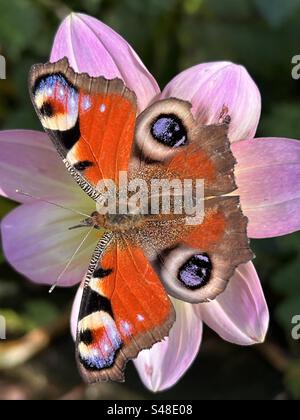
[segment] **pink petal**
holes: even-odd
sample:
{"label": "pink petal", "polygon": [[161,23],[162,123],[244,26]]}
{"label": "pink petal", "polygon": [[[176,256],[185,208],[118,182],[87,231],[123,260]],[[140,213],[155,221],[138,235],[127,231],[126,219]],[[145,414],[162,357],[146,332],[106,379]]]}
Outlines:
{"label": "pink petal", "polygon": [[231,122],[229,130],[229,138],[233,142],[254,137],[260,117],[261,109],[261,99],[259,91],[255,83],[243,66],[238,65],[227,62],[214,62],[197,65],[184,71],[174,78],[166,87],[161,94],[163,98],[174,97],[186,100],[192,103],[195,117],[203,124],[210,124],[219,123],[223,108],[227,107],[228,113],[231,117]]}
{"label": "pink petal", "polygon": [[54,62],[62,58],[67,57],[74,70],[78,72],[86,72],[92,76],[103,76],[109,79],[117,77],[122,79],[129,88],[135,91],[138,98],[139,107],[141,111],[147,106],[154,96],[158,94],[160,90],[155,80],[143,64],[140,59],[128,43],[112,29],[95,18],[82,14],[71,13],[62,23],[55,38],[50,60]]}
{"label": "pink petal", "polygon": [[75,341],[76,341],[77,333],[77,328],[79,313],[82,298],[84,282],[82,282],[77,291],[73,304],[70,321],[71,331],[72,336],[74,340]]}
{"label": "pink petal", "polygon": [[34,131],[18,130],[13,131],[4,131],[0,132],[0,194],[13,200],[20,202],[26,202],[29,200],[16,193],[16,188],[38,196],[58,196],[65,197],[70,194],[75,183],[67,172],[64,166],[46,134]]}
{"label": "pink petal", "polygon": [[[53,207],[41,202],[34,202],[30,204],[24,204],[13,211],[1,221],[1,230],[4,253],[9,262],[16,270],[35,282],[52,285],[66,266],[71,257],[87,232],[79,229],[70,231],[68,228],[77,224],[83,218],[67,211]],[[61,279],[59,285],[64,287],[76,284],[82,280],[86,272],[97,241],[95,231],[90,236],[88,240],[82,248],[67,271]]]}
{"label": "pink petal", "polygon": [[142,351],[134,362],[142,381],[147,388],[154,392],[166,390],[174,385],[186,372],[193,362],[199,350],[202,338],[202,323],[197,316],[194,310],[193,305],[175,300],[172,300],[175,306],[177,318],[169,337],[160,343],[155,344],[151,349]]}
{"label": "pink petal", "polygon": [[299,230],[300,226],[300,141],[276,138],[262,138],[250,141],[240,142],[233,145],[233,151],[238,161],[236,172],[237,182],[243,210],[249,219],[248,233],[251,238],[263,238],[284,235]]}
{"label": "pink petal", "polygon": [[225,340],[235,344],[247,346],[263,342],[267,332],[269,321],[269,314],[268,309],[259,279],[253,264],[250,262],[239,267],[224,293],[220,295],[217,299],[209,303],[197,304],[200,317],[208,326],[214,330]]}

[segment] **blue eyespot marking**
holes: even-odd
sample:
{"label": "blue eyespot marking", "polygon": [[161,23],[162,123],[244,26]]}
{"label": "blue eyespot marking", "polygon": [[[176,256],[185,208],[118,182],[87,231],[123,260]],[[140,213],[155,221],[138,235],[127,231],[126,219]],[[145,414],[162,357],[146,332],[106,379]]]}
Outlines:
{"label": "blue eyespot marking", "polygon": [[[57,110],[57,106],[56,103],[60,103],[63,107],[65,113],[69,114],[71,119],[76,119],[78,114],[78,107],[79,95],[77,89],[67,80],[63,74],[56,73],[58,74],[53,74],[42,76],[37,80],[33,91],[35,96],[42,95],[45,97],[45,101],[43,105],[47,104],[45,108],[47,112],[41,113],[45,116],[49,117],[54,116]],[[50,114],[50,108],[49,106],[52,102],[52,110]],[[61,113],[61,110],[58,111]]]}
{"label": "blue eyespot marking", "polygon": [[168,147],[177,148],[186,145],[188,140],[186,128],[184,126],[182,122],[176,115],[172,114],[161,114],[152,124],[151,129],[151,133],[154,139]]}
{"label": "blue eyespot marking", "polygon": [[198,289],[207,285],[211,277],[212,269],[212,265],[211,261],[209,257],[206,253],[201,253],[193,256],[179,269],[178,278],[187,288],[192,289]]}

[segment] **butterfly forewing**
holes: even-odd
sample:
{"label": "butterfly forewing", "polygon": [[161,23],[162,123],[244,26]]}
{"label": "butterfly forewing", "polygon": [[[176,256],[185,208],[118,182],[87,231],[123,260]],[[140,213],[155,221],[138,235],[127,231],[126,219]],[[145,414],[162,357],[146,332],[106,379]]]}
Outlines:
{"label": "butterfly forewing", "polygon": [[[43,126],[50,136],[70,171],[77,176],[77,182],[84,187],[84,180],[94,190],[101,179],[109,179],[117,181],[119,171],[127,171],[129,163],[134,135],[137,107],[135,94],[125,87],[124,83],[119,79],[108,80],[102,77],[92,78],[85,74],[77,74],[69,67],[67,58],[52,64],[37,65],[32,68],[30,75],[30,90],[33,103]],[[92,195],[92,190],[85,190]]]}

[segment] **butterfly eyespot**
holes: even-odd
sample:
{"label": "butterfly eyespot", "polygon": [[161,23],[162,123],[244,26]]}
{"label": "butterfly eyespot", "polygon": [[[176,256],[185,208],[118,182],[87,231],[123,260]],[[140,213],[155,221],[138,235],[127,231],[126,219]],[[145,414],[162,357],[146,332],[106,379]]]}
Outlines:
{"label": "butterfly eyespot", "polygon": [[153,138],[167,147],[176,148],[186,145],[187,141],[187,131],[182,122],[175,114],[162,114],[153,121],[150,131]]}
{"label": "butterfly eyespot", "polygon": [[79,335],[79,341],[85,344],[86,345],[91,345],[93,342],[93,337],[92,332],[88,329],[81,331]]}
{"label": "butterfly eyespot", "polygon": [[216,291],[218,287],[218,280],[216,268],[217,263],[216,259],[201,250],[189,247],[185,245],[179,245],[174,248],[164,251],[157,259],[154,265],[166,289],[171,296],[189,303],[200,303],[216,297]]}
{"label": "butterfly eyespot", "polygon": [[162,162],[171,159],[177,154],[179,150],[193,141],[196,128],[196,123],[191,112],[191,104],[187,102],[173,98],[157,101],[144,111],[137,119],[135,141],[135,154],[140,159],[156,162]]}
{"label": "butterfly eyespot", "polygon": [[45,74],[37,79],[32,89],[33,99],[35,105],[39,112],[44,128],[52,130],[66,131],[72,129],[76,124],[78,117],[78,113],[79,95],[78,91],[72,83],[68,80],[66,76],[60,73],[53,74]]}
{"label": "butterfly eyespot", "polygon": [[184,284],[188,288],[194,290],[205,286],[209,281],[211,277],[212,269],[212,265],[211,261],[209,257],[206,253],[201,253],[193,256],[180,267],[178,274],[178,280]]}
{"label": "butterfly eyespot", "polygon": [[45,117],[51,118],[54,114],[53,106],[52,106],[50,102],[45,102],[39,110],[42,116]]}

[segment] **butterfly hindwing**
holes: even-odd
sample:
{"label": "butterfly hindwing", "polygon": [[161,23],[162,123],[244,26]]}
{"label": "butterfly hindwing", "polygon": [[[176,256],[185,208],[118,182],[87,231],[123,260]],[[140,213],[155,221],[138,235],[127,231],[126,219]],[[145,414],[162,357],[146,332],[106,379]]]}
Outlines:
{"label": "butterfly hindwing", "polygon": [[124,369],[127,361],[136,357],[141,350],[149,348],[155,343],[166,337],[175,319],[175,313],[171,302],[153,269],[140,249],[129,247],[119,242],[112,244],[99,262],[95,270],[93,265],[85,284],[78,325],[77,352],[79,366],[83,376],[89,382],[112,380],[120,381],[124,379]]}
{"label": "butterfly hindwing", "polygon": [[206,302],[214,299],[223,292],[238,266],[252,259],[253,255],[249,247],[249,242],[246,233],[248,219],[241,212],[238,197],[221,197],[205,201],[205,215],[202,223],[197,227],[192,226],[186,230],[181,239],[175,246],[160,253],[154,263],[159,275],[169,294],[179,299],[192,303]]}

